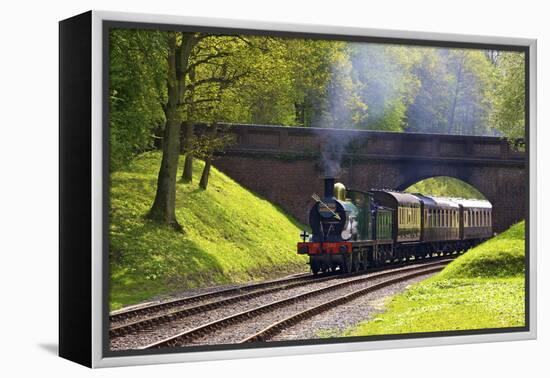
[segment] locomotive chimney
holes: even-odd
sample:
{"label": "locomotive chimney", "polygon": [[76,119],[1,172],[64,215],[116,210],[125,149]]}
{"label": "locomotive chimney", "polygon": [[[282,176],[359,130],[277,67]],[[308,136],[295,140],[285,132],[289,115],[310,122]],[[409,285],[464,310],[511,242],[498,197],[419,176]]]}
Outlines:
{"label": "locomotive chimney", "polygon": [[326,177],[324,180],[324,194],[325,198],[332,198],[334,195],[334,190],[335,178],[331,177]]}

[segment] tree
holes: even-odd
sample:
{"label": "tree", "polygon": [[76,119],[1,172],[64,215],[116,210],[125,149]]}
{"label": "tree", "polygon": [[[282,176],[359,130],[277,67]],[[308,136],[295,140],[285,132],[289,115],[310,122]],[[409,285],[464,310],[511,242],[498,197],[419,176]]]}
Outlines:
{"label": "tree", "polygon": [[199,187],[205,190],[207,189],[209,176],[212,163],[216,154],[220,154],[227,145],[234,143],[234,137],[226,132],[228,127],[223,127],[217,124],[213,124],[204,128],[203,133],[194,139],[193,148],[194,153],[197,158],[204,160],[205,164],[200,180]]}
{"label": "tree", "polygon": [[500,77],[495,90],[496,101],[495,108],[492,119],[493,125],[506,136],[510,138],[525,138],[525,58],[524,53],[512,52],[502,52],[497,63],[497,68]]}
{"label": "tree", "polygon": [[153,148],[153,132],[165,123],[165,118],[161,103],[165,102],[166,92],[165,78],[167,73],[165,64],[167,51],[163,33],[155,31],[115,29],[110,34],[109,96],[110,148],[110,164],[111,170],[116,170],[124,166],[137,154],[146,150]]}
{"label": "tree", "polygon": [[412,67],[412,71],[420,83],[419,91],[407,111],[408,124],[407,131],[413,131],[455,134],[488,135],[493,133],[489,119],[493,110],[495,77],[494,65],[486,52],[479,50],[423,48],[421,54],[421,59]]}
{"label": "tree", "polygon": [[368,106],[367,115],[355,127],[372,130],[402,131],[406,125],[406,111],[418,91],[420,81],[411,73],[411,67],[419,58],[418,49],[391,45],[354,43],[351,49],[351,58],[356,79],[359,84],[359,93],[361,100]]}
{"label": "tree", "polygon": [[184,100],[186,109],[184,125],[184,135],[186,159],[182,173],[182,182],[192,182],[194,150],[193,152],[194,125],[199,122],[211,123],[220,120],[219,104],[222,100],[224,92],[250,73],[253,68],[249,65],[245,64],[246,58],[264,50],[261,46],[260,39],[246,38],[239,36],[202,34],[191,57],[188,72],[187,95]]}
{"label": "tree", "polygon": [[360,124],[366,118],[367,106],[362,100],[359,94],[359,89],[358,82],[353,79],[353,67],[350,58],[347,46],[343,46],[344,48],[334,51],[334,56],[332,60],[331,75],[327,87],[327,93],[326,104],[321,114],[322,117],[320,125],[324,127],[349,128],[353,128],[356,124]]}
{"label": "tree", "polygon": [[187,79],[189,59],[193,49],[197,42],[197,34],[186,32],[182,33],[168,32],[166,38],[168,48],[167,63],[167,100],[164,109],[166,119],[162,147],[162,160],[158,178],[155,198],[151,209],[148,214],[149,218],[161,223],[170,225],[180,232],[182,229],[175,216],[176,179],[178,162],[180,150],[180,134],[184,101],[187,89]]}
{"label": "tree", "polygon": [[494,66],[486,53],[480,50],[453,50],[446,51],[447,66],[452,78],[451,104],[449,110],[447,124],[448,134],[461,134],[484,135],[490,134],[490,126],[489,118],[493,108],[493,93],[495,82]]}

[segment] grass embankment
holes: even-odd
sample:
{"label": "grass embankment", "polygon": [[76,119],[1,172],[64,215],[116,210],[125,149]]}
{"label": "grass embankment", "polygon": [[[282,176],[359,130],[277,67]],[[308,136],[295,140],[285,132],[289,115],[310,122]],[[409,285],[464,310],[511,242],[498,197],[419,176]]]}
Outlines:
{"label": "grass embankment", "polygon": [[467,183],[455,178],[446,176],[437,176],[420,181],[406,189],[405,191],[411,193],[421,193],[428,195],[450,197],[457,197],[469,199],[485,199],[485,197],[475,188]]}
{"label": "grass embankment", "polygon": [[524,240],[525,230],[523,221],[496,237],[474,248],[458,258],[437,275],[414,285],[405,292],[392,298],[387,307],[387,311],[373,319],[345,332],[346,336],[380,335],[457,330],[465,330],[524,326],[525,316],[524,265],[525,261]]}
{"label": "grass embankment", "polygon": [[247,281],[306,270],[306,260],[295,253],[296,243],[301,229],[298,223],[276,206],[245,189],[233,180],[216,169],[212,167],[208,190],[197,188],[204,162],[195,161],[193,184],[177,183],[177,218],[184,229],[183,234],[144,219],[153,201],[161,155],[157,151],[138,156],[128,168],[111,175],[110,244],[110,264],[111,272],[110,305],[112,310],[147,299],[157,295],[200,286],[224,283]]}

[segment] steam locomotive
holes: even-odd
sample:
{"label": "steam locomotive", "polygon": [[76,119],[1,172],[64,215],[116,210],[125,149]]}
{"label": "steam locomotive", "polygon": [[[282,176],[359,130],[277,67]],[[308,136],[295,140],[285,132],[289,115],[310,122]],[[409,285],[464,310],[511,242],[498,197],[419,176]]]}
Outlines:
{"label": "steam locomotive", "polygon": [[343,273],[350,273],[381,265],[399,263],[414,259],[420,260],[455,252],[461,253],[492,236],[492,206],[488,201],[438,197],[387,190],[374,190],[364,191],[348,189],[341,183],[335,183],[335,178],[324,178],[324,197],[313,196],[315,203],[309,213],[309,224],[313,234],[302,233],[303,241],[297,244],[298,254],[308,255],[312,274],[331,271]]}

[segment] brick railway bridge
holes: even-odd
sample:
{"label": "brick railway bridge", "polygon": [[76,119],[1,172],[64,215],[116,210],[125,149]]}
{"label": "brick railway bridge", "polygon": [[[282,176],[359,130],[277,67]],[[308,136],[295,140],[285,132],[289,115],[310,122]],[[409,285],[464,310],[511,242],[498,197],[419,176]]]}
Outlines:
{"label": "brick railway bridge", "polygon": [[438,176],[449,176],[462,180],[479,190],[493,204],[493,226],[496,232],[501,232],[517,221],[526,217],[528,165],[525,153],[511,150],[508,143],[503,138],[430,134],[380,132],[349,130],[247,125],[231,125],[230,132],[236,135],[236,143],[227,148],[225,153],[213,161],[216,167],[244,186],[276,204],[303,222],[307,222],[307,213],[314,201],[309,197],[313,193],[323,193],[321,149],[329,143],[340,142],[344,148],[341,161],[342,172],[339,178],[347,187],[365,190],[373,188],[388,188],[402,190],[423,179]]}

